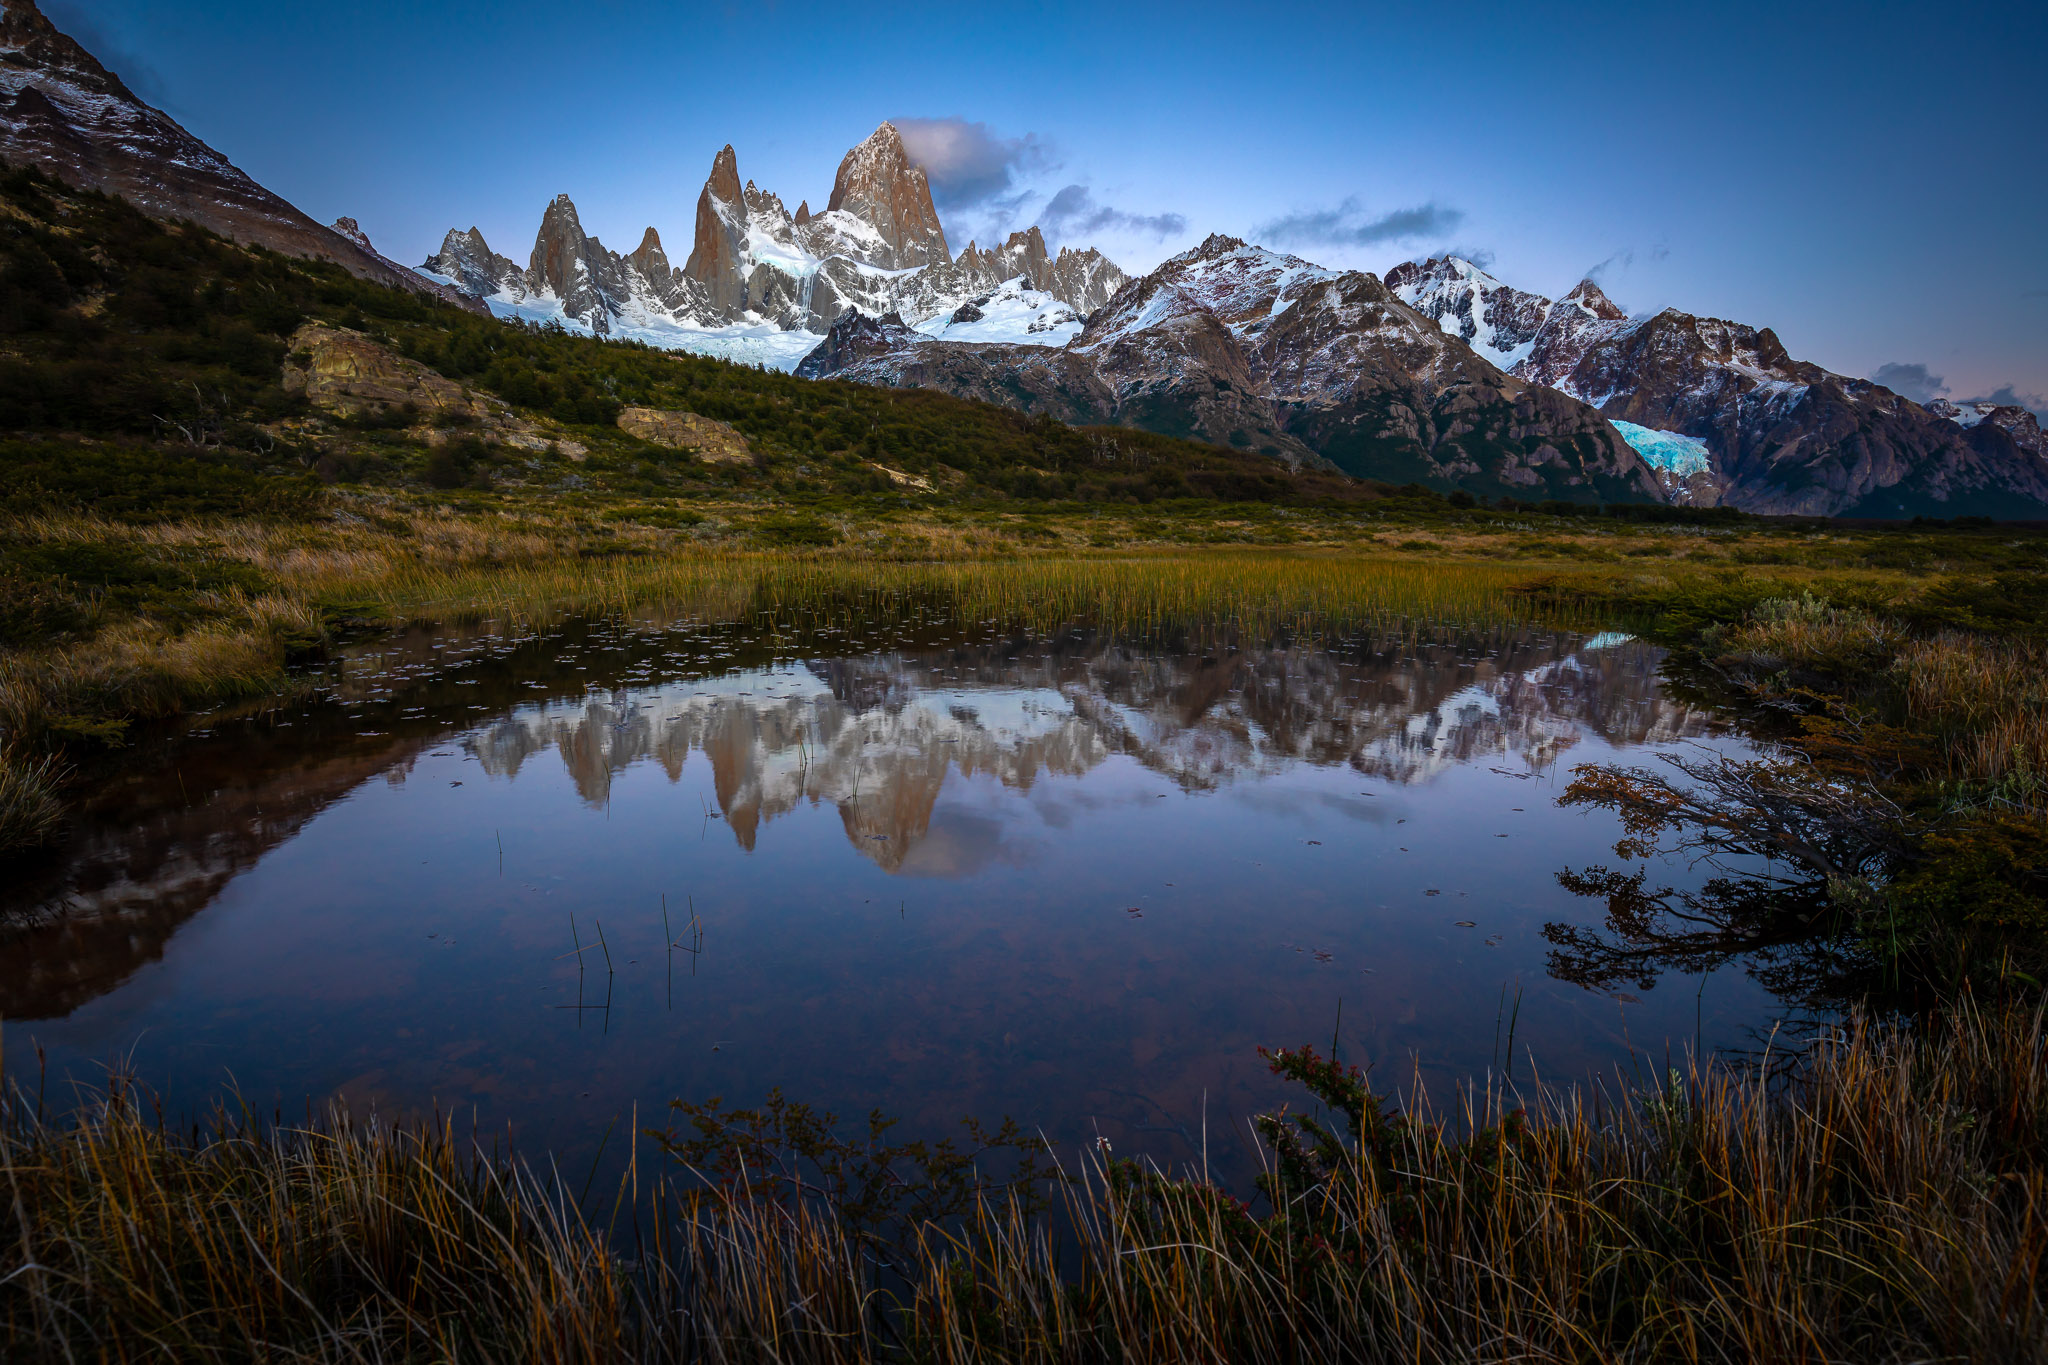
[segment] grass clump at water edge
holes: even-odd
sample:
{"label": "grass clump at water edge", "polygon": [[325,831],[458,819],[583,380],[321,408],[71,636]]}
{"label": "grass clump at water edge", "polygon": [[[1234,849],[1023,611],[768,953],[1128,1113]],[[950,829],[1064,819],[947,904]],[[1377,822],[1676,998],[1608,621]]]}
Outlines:
{"label": "grass clump at water edge", "polygon": [[1471,1093],[1445,1124],[1416,1096],[1405,1113],[1308,1048],[1270,1055],[1324,1107],[1260,1120],[1269,1167],[1256,1208],[1206,1183],[1099,1151],[1057,1186],[1060,1218],[1048,1223],[1002,1195],[975,1202],[961,1218],[906,1226],[880,1255],[833,1208],[736,1160],[719,1181],[636,1163],[617,1191],[586,1206],[557,1179],[484,1154],[446,1127],[395,1129],[336,1118],[301,1129],[226,1122],[201,1135],[169,1134],[123,1092],[61,1124],[12,1110],[0,1154],[10,1195],[0,1249],[0,1322],[14,1359],[1030,1361],[2048,1359],[2041,1265],[2048,1248],[2048,1039],[2039,1009],[1978,1009],[1964,1001],[1923,1032],[1856,1019],[1815,1041],[1787,1072],[1700,1065],[1610,1106],[1552,1095],[1521,1111],[1502,1093]]}

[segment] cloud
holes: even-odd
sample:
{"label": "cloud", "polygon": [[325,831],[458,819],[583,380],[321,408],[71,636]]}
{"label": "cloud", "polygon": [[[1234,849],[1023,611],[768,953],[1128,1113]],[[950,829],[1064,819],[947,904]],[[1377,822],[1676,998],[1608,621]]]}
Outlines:
{"label": "cloud", "polygon": [[936,205],[942,209],[974,207],[995,202],[1012,190],[1017,176],[1046,170],[1056,165],[1048,148],[1031,133],[1019,138],[999,138],[985,123],[956,118],[899,118],[894,120],[911,160],[926,171]]}
{"label": "cloud", "polygon": [[2048,417],[2048,396],[2017,390],[2016,385],[2006,384],[1981,397],[1965,400],[1971,402],[1988,402],[2002,405],[2023,407],[2042,417]]}
{"label": "cloud", "polygon": [[1634,264],[1634,253],[1632,249],[1623,249],[1612,254],[1586,271],[1583,278],[1601,283],[1609,271],[1617,268],[1625,270]]}
{"label": "cloud", "polygon": [[1466,216],[1459,210],[1432,203],[1392,211],[1367,220],[1357,198],[1346,198],[1334,208],[1301,211],[1256,226],[1253,236],[1278,245],[1313,245],[1367,246],[1399,241],[1441,238],[1456,230]]}
{"label": "cloud", "polygon": [[1947,393],[1948,385],[1942,377],[1931,373],[1926,365],[1919,363],[1891,362],[1880,366],[1871,376],[1874,381],[1915,402],[1926,403]]}
{"label": "cloud", "polygon": [[1152,215],[1135,214],[1096,202],[1091,192],[1081,184],[1070,184],[1057,192],[1039,214],[1038,224],[1054,239],[1110,231],[1150,237],[1161,240],[1187,232],[1187,220],[1183,215],[1171,212]]}
{"label": "cloud", "polygon": [[59,30],[76,41],[126,84],[141,99],[160,108],[171,108],[172,98],[168,86],[156,68],[107,32],[78,0],[43,0],[41,7]]}

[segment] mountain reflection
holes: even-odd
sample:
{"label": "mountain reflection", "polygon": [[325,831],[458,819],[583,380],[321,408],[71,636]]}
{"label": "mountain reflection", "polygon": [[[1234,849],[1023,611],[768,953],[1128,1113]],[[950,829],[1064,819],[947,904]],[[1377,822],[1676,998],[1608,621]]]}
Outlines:
{"label": "mountain reflection", "polygon": [[556,751],[585,802],[604,805],[616,774],[650,760],[678,781],[693,750],[708,762],[721,812],[742,848],[755,849],[763,824],[806,803],[836,805],[850,843],[887,870],[899,871],[928,834],[939,793],[951,772],[1027,791],[1042,775],[1079,776],[1120,755],[1194,792],[1301,763],[1343,767],[1402,785],[1427,781],[1455,765],[1511,758],[1533,771],[1549,768],[1589,731],[1618,746],[1664,742],[1703,733],[1710,714],[1659,695],[1659,650],[1617,637],[1583,644],[1544,632],[1498,631],[1431,643],[1394,635],[1337,649],[1309,645],[1171,652],[1073,636],[916,655],[893,654],[811,663],[805,669],[722,686],[618,690],[606,698],[513,713],[466,742],[489,775],[509,779],[546,750]]}
{"label": "mountain reflection", "polygon": [[[1001,821],[950,807],[934,822],[941,790],[954,774],[1025,792],[1044,777],[1079,778],[1116,759],[1138,764],[1192,793],[1277,773],[1297,764],[1340,766],[1392,783],[1424,783],[1456,765],[1506,761],[1546,770],[1589,733],[1623,747],[1701,734],[1711,714],[1659,694],[1659,650],[1634,642],[1506,627],[1464,632],[1389,632],[1334,641],[1132,643],[1085,630],[978,645],[869,654],[690,682],[660,681],[661,635],[624,635],[611,651],[533,640],[494,660],[454,636],[405,642],[380,683],[342,701],[393,696],[377,721],[335,706],[266,714],[136,760],[99,788],[55,856],[0,894],[0,1018],[61,1017],[125,983],[237,877],[368,781],[404,782],[424,753],[458,738],[490,776],[511,780],[552,750],[586,803],[604,805],[620,772],[651,761],[676,782],[694,752],[708,765],[720,813],[743,848],[754,850],[766,824],[806,803],[835,805],[849,843],[891,873],[964,876],[1004,853]],[[469,652],[462,677],[447,672],[454,644]],[[575,700],[532,701],[536,691]]]}

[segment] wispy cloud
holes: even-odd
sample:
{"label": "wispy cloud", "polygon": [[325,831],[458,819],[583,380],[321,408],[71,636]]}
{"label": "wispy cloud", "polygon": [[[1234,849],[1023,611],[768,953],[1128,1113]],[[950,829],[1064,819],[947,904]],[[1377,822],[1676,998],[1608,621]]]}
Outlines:
{"label": "wispy cloud", "polygon": [[1368,246],[1394,242],[1443,238],[1456,230],[1465,219],[1463,211],[1432,202],[1368,217],[1355,196],[1331,208],[1299,211],[1254,227],[1254,236],[1260,241],[1285,246]]}
{"label": "wispy cloud", "polygon": [[1186,233],[1188,220],[1180,213],[1137,214],[1098,203],[1087,187],[1071,184],[1056,192],[1039,215],[1038,223],[1051,238],[1058,239],[1103,232],[1116,232],[1162,240]]}
{"label": "wispy cloud", "polygon": [[1948,393],[1948,384],[1944,378],[1931,372],[1925,364],[1914,362],[1892,362],[1881,365],[1870,376],[1874,381],[1915,402],[1926,403]]}
{"label": "wispy cloud", "polygon": [[1029,132],[1021,137],[1002,137],[991,131],[986,123],[956,117],[938,118],[913,117],[893,119],[911,160],[926,171],[936,205],[943,210],[992,206],[1012,191],[1019,177],[1057,167],[1049,147]]}
{"label": "wispy cloud", "polygon": [[2018,390],[2014,384],[2006,384],[1985,395],[1965,401],[1976,402],[1988,402],[2004,405],[2026,408],[2041,417],[2048,418],[2048,396]]}

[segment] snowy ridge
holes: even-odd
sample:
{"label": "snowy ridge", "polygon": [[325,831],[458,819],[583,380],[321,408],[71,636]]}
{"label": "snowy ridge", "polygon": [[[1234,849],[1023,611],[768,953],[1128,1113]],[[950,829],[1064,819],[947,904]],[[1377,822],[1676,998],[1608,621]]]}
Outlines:
{"label": "snowy ridge", "polygon": [[1447,333],[1458,337],[1504,370],[1512,370],[1532,353],[1536,336],[1556,305],[1543,297],[1510,287],[1462,257],[1446,256],[1418,264],[1409,263],[1390,271],[1385,281],[1395,297],[1437,323]]}
{"label": "snowy ridge", "polygon": [[1083,320],[1073,307],[1044,291],[1032,289],[1022,275],[1002,283],[993,291],[962,303],[956,310],[914,323],[914,331],[934,339],[959,342],[1031,344],[1062,347],[1082,331]]}
{"label": "snowy ridge", "polygon": [[622,257],[584,234],[568,196],[557,197],[545,215],[527,268],[492,252],[476,230],[452,231],[417,273],[482,300],[498,316],[791,369],[850,308],[873,318],[895,314],[925,337],[1059,347],[1079,334],[1085,314],[1103,305],[1127,277],[1097,251],[1065,248],[1053,259],[1036,227],[988,250],[971,245],[956,261],[948,252],[924,172],[909,162],[894,126],[885,123],[842,161],[828,209],[791,215],[779,196],[740,179],[733,149],[720,150],[700,196],[691,253],[681,269],[670,262],[653,227],[636,250]]}

